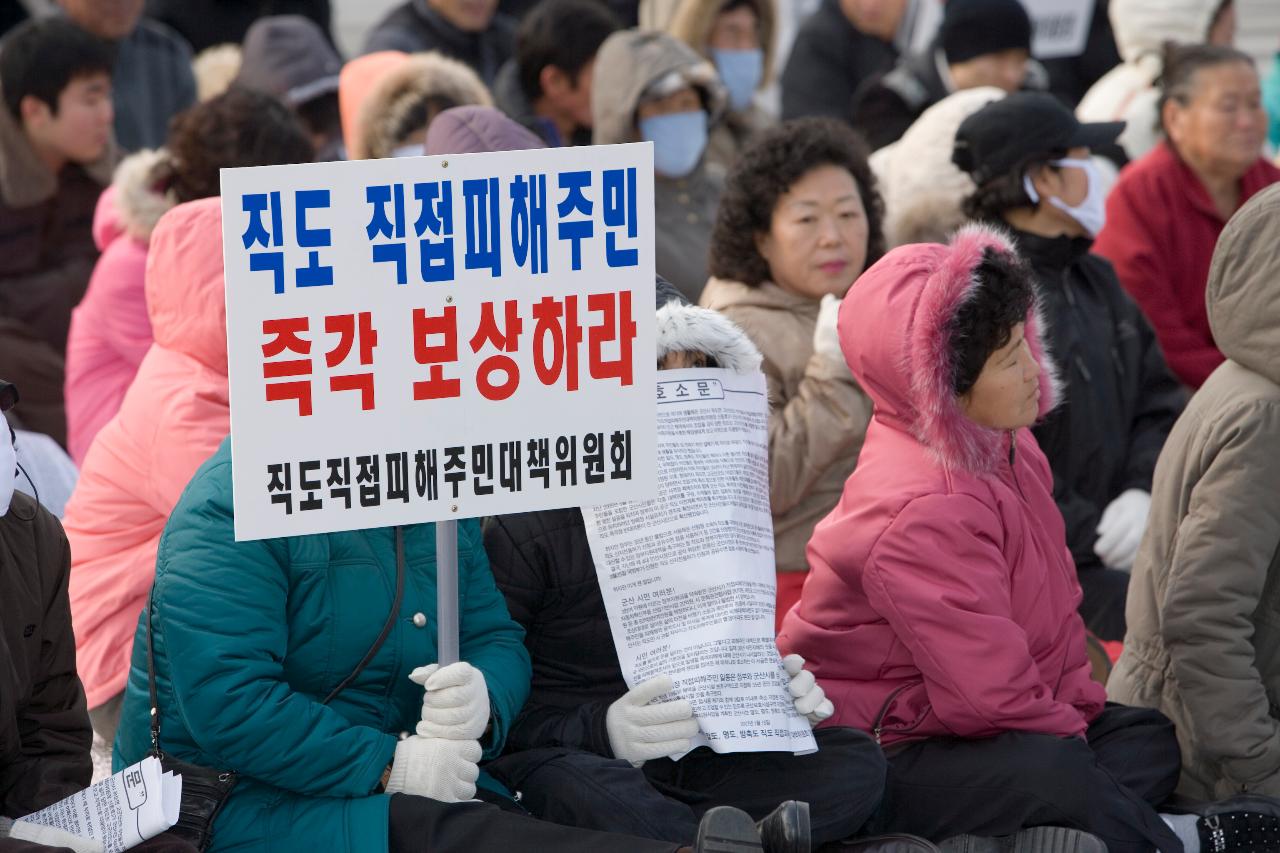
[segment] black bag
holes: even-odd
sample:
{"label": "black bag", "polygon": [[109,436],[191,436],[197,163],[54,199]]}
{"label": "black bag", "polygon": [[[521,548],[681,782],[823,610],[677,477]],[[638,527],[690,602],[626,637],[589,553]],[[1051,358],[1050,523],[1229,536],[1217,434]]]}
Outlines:
{"label": "black bag", "polygon": [[[147,611],[147,653],[150,705],[151,754],[159,760],[163,769],[182,776],[182,793],[178,822],[167,832],[193,845],[200,851],[206,851],[211,843],[213,823],[237,782],[236,772],[216,770],[189,763],[167,755],[161,750],[159,714],[152,637],[152,601],[149,596]],[[323,699],[322,704],[327,704],[358,676],[377,653],[391,631],[403,599],[405,565],[402,529],[398,525],[395,529],[396,565],[397,572],[395,601],[380,634],[352,672]]]}

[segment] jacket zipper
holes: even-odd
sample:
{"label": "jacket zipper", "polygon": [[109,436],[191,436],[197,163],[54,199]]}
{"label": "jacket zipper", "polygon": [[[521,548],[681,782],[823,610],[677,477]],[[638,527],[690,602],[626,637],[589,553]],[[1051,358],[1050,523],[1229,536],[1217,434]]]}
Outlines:
{"label": "jacket zipper", "polygon": [[1010,441],[1010,447],[1008,459],[1010,467],[1011,476],[1018,492],[1023,501],[1026,502],[1026,497],[1016,473],[1016,431],[1010,431],[1009,435]]}
{"label": "jacket zipper", "polygon": [[[873,724],[873,736],[877,745],[881,745],[881,739],[884,731],[883,722],[894,701],[900,694],[922,682],[909,682],[892,691],[881,707]],[[920,719],[912,725],[903,729],[894,729],[894,733],[908,732],[912,731],[920,725]]]}

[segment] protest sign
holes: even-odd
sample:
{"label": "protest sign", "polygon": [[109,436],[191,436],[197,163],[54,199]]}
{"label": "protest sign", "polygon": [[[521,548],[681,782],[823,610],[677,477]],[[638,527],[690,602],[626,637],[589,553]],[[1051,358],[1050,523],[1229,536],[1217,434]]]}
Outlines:
{"label": "protest sign", "polygon": [[675,696],[690,701],[701,730],[692,745],[707,745],[717,752],[786,751],[801,753],[817,750],[808,722],[796,712],[774,640],[776,584],[772,519],[768,491],[768,406],[764,375],[745,376],[718,369],[662,370],[657,379],[659,493],[655,499],[583,508],[583,516],[621,669],[630,688],[662,673],[672,677]]}
{"label": "protest sign", "polygon": [[651,497],[655,489],[652,145],[643,144],[235,169],[221,173],[236,540],[359,529]]}

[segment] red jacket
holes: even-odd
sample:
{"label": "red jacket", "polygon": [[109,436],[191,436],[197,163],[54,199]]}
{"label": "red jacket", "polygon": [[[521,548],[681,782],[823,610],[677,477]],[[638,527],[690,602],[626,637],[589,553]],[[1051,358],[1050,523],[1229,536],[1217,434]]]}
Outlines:
{"label": "red jacket", "polygon": [[[802,655],[836,706],[829,724],[856,727],[878,735],[883,743],[929,736],[986,737],[1014,729],[1063,736],[1081,735],[1104,706],[1104,689],[1090,679],[1083,624],[1076,610],[1082,596],[1053,494],[1051,471],[1028,429],[1009,434],[978,426],[962,414],[953,395],[946,325],[973,288],[972,273],[985,246],[1012,252],[1006,237],[988,229],[970,226],[957,234],[950,246],[910,245],[894,250],[856,281],[841,307],[838,334],[855,379],[872,395],[875,409],[859,461],[836,508],[818,525],[808,547],[810,571],[800,602],[785,616],[778,644],[782,652]],[[1028,317],[1027,338],[1041,363],[1041,410],[1047,412],[1056,396],[1055,379],[1040,346],[1035,315]]]}
{"label": "red jacket", "polygon": [[[1205,302],[1206,283],[1214,248],[1225,223],[1200,180],[1166,141],[1126,168],[1107,199],[1107,221],[1092,250],[1112,262],[1123,287],[1132,295],[1153,325],[1169,366],[1184,383],[1197,389],[1225,358],[1214,344],[1207,317]],[[1252,195],[1280,179],[1280,170],[1261,158],[1241,178],[1239,205],[1243,206]]]}

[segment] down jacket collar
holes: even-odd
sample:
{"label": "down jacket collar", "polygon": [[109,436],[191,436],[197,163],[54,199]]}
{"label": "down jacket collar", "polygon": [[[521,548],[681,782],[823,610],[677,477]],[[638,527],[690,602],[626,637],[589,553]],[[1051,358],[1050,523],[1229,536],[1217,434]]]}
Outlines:
{"label": "down jacket collar", "polygon": [[150,175],[155,166],[166,157],[164,150],[143,149],[125,158],[117,168],[110,188],[102,196],[95,211],[94,226],[94,239],[100,250],[104,250],[117,236],[124,234],[146,244],[161,216],[175,206],[177,201],[171,192],[162,192],[151,182]]}
{"label": "down jacket collar", "polygon": [[[943,466],[979,474],[993,473],[1006,453],[1008,437],[1001,431],[980,426],[964,415],[951,388],[954,365],[947,327],[961,305],[972,298],[980,284],[973,274],[987,248],[1003,253],[1015,253],[1011,238],[988,225],[969,225],[957,232],[949,245],[921,244],[904,246],[890,252],[857,280],[842,303],[837,328],[844,355],[857,382],[873,399],[876,419],[913,434]],[[1058,399],[1058,376],[1042,342],[1038,305],[1027,314],[1026,339],[1040,365],[1040,416],[1051,410]]]}

